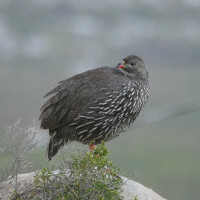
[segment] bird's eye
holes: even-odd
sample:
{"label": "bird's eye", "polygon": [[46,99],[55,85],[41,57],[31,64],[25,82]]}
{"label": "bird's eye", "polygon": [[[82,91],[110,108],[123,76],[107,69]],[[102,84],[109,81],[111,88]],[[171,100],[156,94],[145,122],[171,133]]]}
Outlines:
{"label": "bird's eye", "polygon": [[130,65],[134,66],[135,64],[135,62],[131,62]]}

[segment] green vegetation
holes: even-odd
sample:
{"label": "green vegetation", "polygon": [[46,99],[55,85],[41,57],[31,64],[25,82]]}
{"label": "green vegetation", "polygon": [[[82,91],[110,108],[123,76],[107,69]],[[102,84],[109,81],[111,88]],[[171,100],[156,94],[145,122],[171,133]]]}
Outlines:
{"label": "green vegetation", "polygon": [[88,152],[84,150],[76,152],[72,155],[70,160],[63,160],[63,162],[57,166],[58,170],[54,171],[46,168],[36,172],[34,176],[34,182],[31,188],[21,194],[16,194],[16,191],[13,195],[14,197],[13,199],[21,200],[22,199],[39,199],[72,200],[84,200],[88,199],[103,200],[120,200],[124,198],[120,195],[121,191],[122,181],[118,175],[119,169],[114,166],[107,158],[108,154],[108,151],[103,141],[102,143],[95,147],[92,143],[90,146],[90,151]]}

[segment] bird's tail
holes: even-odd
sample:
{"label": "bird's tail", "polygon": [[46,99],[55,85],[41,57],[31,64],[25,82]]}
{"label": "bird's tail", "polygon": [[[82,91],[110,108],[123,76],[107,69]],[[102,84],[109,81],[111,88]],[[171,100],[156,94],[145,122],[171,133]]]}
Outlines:
{"label": "bird's tail", "polygon": [[51,160],[57,153],[60,148],[64,146],[64,144],[67,144],[68,142],[68,138],[67,138],[63,136],[63,132],[62,129],[57,129],[55,130],[49,130],[50,140],[47,150],[47,152],[46,152],[48,160]]}

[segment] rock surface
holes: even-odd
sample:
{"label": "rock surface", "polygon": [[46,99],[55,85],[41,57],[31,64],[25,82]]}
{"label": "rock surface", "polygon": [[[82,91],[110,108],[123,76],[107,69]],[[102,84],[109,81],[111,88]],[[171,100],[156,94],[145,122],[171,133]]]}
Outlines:
{"label": "rock surface", "polygon": [[141,200],[167,200],[165,199],[156,193],[152,190],[148,188],[137,182],[131,180],[124,177],[120,177],[122,178],[124,182],[122,196],[126,197],[125,198],[125,200],[136,200],[134,199]]}
{"label": "rock surface", "polygon": [[[156,193],[152,190],[148,188],[147,188],[141,184],[134,181],[128,179],[124,177],[120,177],[122,178],[124,182],[122,196],[126,197],[125,198],[125,200],[136,200],[134,199],[141,200],[167,200],[165,199]],[[0,200],[5,200],[10,199],[13,193],[15,182],[13,181],[7,181],[0,184]],[[18,189],[19,191],[23,191],[23,188],[27,185],[31,185],[33,182],[33,178],[34,172],[30,173],[22,174],[18,175],[19,188]]]}

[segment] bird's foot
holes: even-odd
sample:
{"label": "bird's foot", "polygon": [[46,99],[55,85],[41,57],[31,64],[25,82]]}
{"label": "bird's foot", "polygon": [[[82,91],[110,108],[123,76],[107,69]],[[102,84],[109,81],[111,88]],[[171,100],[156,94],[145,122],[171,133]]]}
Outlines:
{"label": "bird's foot", "polygon": [[89,149],[91,150],[96,149],[96,146],[95,145],[91,143],[90,145],[89,143]]}

